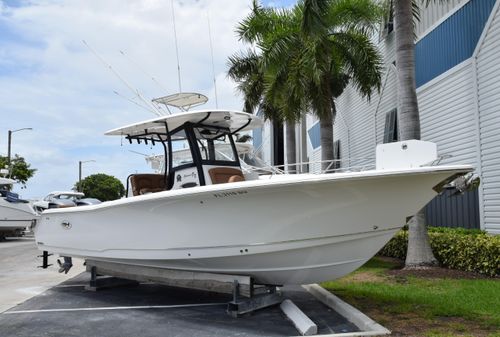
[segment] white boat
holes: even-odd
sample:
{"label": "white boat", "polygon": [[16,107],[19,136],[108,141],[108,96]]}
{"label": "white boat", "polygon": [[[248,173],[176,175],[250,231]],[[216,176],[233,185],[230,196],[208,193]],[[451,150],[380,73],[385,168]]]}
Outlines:
{"label": "white boat", "polygon": [[75,191],[53,191],[41,200],[34,202],[33,206],[36,211],[40,213],[47,209],[52,208],[61,208],[79,206],[95,204],[100,203],[100,200],[93,198],[85,198],[85,194],[81,192]]}
{"label": "white boat", "polygon": [[[235,145],[242,171],[245,175],[256,174],[265,174],[280,173],[284,170],[266,164],[264,161],[255,154],[255,150],[252,144],[235,141]],[[159,154],[157,155],[144,155],[146,161],[156,173],[164,173],[166,169],[165,166],[165,154]],[[180,163],[190,158],[191,154],[190,149],[182,149],[173,151],[173,162],[174,166],[178,163]],[[231,144],[216,144],[214,150],[219,153],[220,156],[230,158],[233,150]]]}
{"label": "white boat", "polygon": [[[133,197],[88,206],[46,210],[35,231],[36,243],[40,249],[65,256],[133,265],[192,271],[252,276],[257,284],[301,284],[334,279],[353,271],[373,256],[405,223],[407,217],[413,215],[437,194],[441,186],[458,175],[469,172],[474,168],[465,165],[441,166],[423,165],[437,158],[435,145],[428,142],[412,141],[380,145],[377,149],[377,169],[368,171],[327,174],[308,174],[260,176],[245,176],[242,172],[233,139],[234,133],[262,126],[262,121],[258,117],[242,112],[215,110],[201,110],[160,117],[109,131],[107,135],[121,136],[129,140],[163,146],[167,160],[165,174],[133,174],[130,179]],[[191,155],[182,162],[174,163],[172,152],[187,148]],[[221,156],[214,149],[218,143],[229,143],[232,149],[230,156]]]}
{"label": "white boat", "polygon": [[0,177],[0,237],[9,236],[19,236],[29,227],[35,222],[38,217],[31,205],[28,201],[20,199],[16,193],[10,192],[11,187],[17,182],[15,180],[2,177]]}

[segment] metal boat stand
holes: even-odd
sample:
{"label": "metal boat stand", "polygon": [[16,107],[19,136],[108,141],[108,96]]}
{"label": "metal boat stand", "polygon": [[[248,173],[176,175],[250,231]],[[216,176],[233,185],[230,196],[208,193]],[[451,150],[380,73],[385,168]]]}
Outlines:
{"label": "metal boat stand", "polygon": [[85,290],[96,291],[108,288],[112,288],[122,286],[139,285],[139,282],[132,280],[125,279],[111,276],[107,276],[101,275],[97,273],[97,268],[93,265],[90,270],[91,277],[89,283],[85,288]]}
{"label": "metal boat stand", "polygon": [[241,296],[239,290],[240,286],[237,280],[233,280],[233,300],[228,303],[227,309],[227,313],[234,317],[237,317],[244,314],[250,313],[256,310],[275,305],[280,304],[283,300],[281,293],[276,286],[255,286],[252,282],[250,296],[246,298]]}
{"label": "metal boat stand", "polygon": [[276,286],[256,285],[250,276],[221,274],[176,270],[153,267],[129,265],[105,261],[86,260],[86,269],[91,275],[90,283],[85,289],[95,291],[106,288],[134,284],[141,282],[152,282],[169,286],[223,293],[232,295],[232,300],[228,302],[227,313],[234,317],[252,312],[256,310],[281,303],[283,299]]}
{"label": "metal boat stand", "polygon": [[50,253],[47,252],[49,251],[44,251],[43,250],[42,255],[37,255],[38,258],[42,257],[42,265],[36,267],[44,269],[46,269],[50,266],[52,266],[52,264],[49,264],[48,261],[48,257],[54,255]]}

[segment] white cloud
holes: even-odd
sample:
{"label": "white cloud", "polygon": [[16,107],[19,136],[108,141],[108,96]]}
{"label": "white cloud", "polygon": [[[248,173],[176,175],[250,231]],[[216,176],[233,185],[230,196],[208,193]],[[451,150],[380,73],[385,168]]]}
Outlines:
{"label": "white cloud", "polygon": [[[142,157],[127,151],[127,144],[120,148],[120,139],[102,136],[106,130],[147,118],[153,118],[152,114],[113,94],[114,90],[131,99],[133,95],[85,46],[81,40],[86,40],[120,75],[149,99],[178,91],[177,71],[170,0],[152,0],[132,1],[110,0],[52,1],[46,0],[23,3],[20,7],[0,6],[0,98],[2,105],[0,112],[0,153],[7,153],[7,130],[31,126],[34,130],[13,134],[12,150],[26,158],[38,171],[23,193],[25,197],[41,197],[51,190],[71,188],[78,176],[78,160],[95,159],[96,163],[87,163],[84,167],[84,175],[100,172],[114,175],[123,180],[131,172],[148,170]],[[181,2],[174,0],[183,91],[200,91],[210,97],[207,107],[215,107],[211,57],[209,46],[207,12],[210,16],[218,94],[219,108],[241,109],[241,99],[235,95],[234,84],[225,75],[227,57],[241,48],[234,31],[236,24],[249,12],[250,0],[186,0]],[[144,72],[153,75],[168,91],[158,87]],[[141,151],[149,153],[155,151],[147,148]],[[120,50],[125,51],[127,58],[120,54]]]}

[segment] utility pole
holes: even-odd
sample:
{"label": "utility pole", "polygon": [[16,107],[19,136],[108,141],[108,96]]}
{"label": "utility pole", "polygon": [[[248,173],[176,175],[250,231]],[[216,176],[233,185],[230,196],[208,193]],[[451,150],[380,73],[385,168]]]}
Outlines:
{"label": "utility pole", "polygon": [[11,152],[11,143],[12,131],[10,130],[8,130],[8,149],[7,160],[7,164],[10,170]]}
{"label": "utility pole", "polygon": [[79,170],[78,187],[78,191],[81,192],[81,186],[82,170],[82,161],[79,161]]}
{"label": "utility pole", "polygon": [[31,128],[19,128],[21,129],[12,130],[8,130],[8,146],[7,161],[9,173],[9,177],[10,176],[11,170],[11,151],[12,135],[13,133],[24,130],[34,130]]}
{"label": "utility pole", "polygon": [[82,192],[81,182],[82,178],[82,164],[88,162],[95,162],[95,160],[88,160],[84,161],[79,161],[79,170],[78,187],[78,192]]}

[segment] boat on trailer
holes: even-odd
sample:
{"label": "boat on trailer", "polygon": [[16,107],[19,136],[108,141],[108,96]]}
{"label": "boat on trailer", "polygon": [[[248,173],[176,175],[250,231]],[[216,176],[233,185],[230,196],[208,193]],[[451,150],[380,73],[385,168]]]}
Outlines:
{"label": "boat on trailer", "polygon": [[[432,165],[437,157],[436,145],[428,142],[410,141],[378,145],[377,150],[376,168],[372,170],[321,174],[290,174],[258,176],[242,172],[234,140],[234,134],[263,126],[258,116],[243,112],[222,110],[200,110],[163,116],[108,131],[106,135],[121,136],[129,141],[162,146],[164,150],[165,169],[163,174],[132,174],[129,179],[132,197],[87,206],[45,210],[35,229],[36,243],[39,249],[66,256],[124,265],[196,272],[251,276],[255,283],[273,285],[313,283],[339,278],[355,270],[376,254],[406,222],[407,218],[414,214],[436,195],[447,182],[474,169],[469,165]],[[173,153],[183,148],[190,154],[174,162]],[[222,155],[214,149],[221,144],[233,150]]]}

